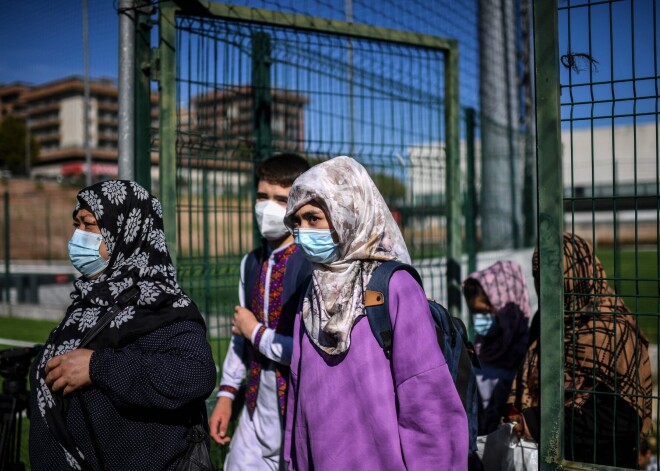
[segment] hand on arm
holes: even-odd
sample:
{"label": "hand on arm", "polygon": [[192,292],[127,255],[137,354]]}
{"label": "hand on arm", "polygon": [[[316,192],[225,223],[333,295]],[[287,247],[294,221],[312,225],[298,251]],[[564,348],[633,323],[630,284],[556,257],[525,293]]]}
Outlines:
{"label": "hand on arm", "polygon": [[220,396],[217,401],[214,409],[209,419],[210,435],[218,444],[223,445],[227,444],[230,440],[230,437],[226,435],[228,426],[231,416],[232,402],[233,402],[231,398],[224,396]]}
{"label": "hand on arm", "polygon": [[249,310],[240,306],[236,306],[235,309],[232,325],[232,334],[241,335],[249,340],[250,340],[254,329],[259,323],[253,313]]}
{"label": "hand on arm", "polygon": [[53,357],[46,365],[46,384],[55,392],[62,390],[63,394],[69,394],[92,383],[89,372],[90,359],[93,351],[88,349],[77,349],[62,355]]}

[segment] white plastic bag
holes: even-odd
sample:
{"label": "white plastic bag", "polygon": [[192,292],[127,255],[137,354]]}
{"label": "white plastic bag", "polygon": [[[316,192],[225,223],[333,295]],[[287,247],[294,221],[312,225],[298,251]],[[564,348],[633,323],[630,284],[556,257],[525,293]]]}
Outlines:
{"label": "white plastic bag", "polygon": [[485,471],[520,471],[537,470],[539,465],[538,460],[538,446],[534,441],[518,438],[513,431],[514,423],[507,423],[499,426],[498,429],[486,436],[479,436],[477,439],[477,453],[482,461]]}

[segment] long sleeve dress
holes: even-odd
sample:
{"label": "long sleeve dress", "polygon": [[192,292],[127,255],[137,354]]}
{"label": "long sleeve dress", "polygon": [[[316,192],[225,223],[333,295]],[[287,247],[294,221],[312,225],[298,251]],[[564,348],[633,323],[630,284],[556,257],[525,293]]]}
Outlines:
{"label": "long sleeve dress", "polygon": [[[224,466],[227,470],[239,469],[243,470],[278,469],[282,439],[282,419],[279,406],[276,364],[288,366],[290,361],[292,348],[292,337],[280,333],[269,325],[269,307],[271,300],[280,303],[283,292],[271,283],[273,271],[282,255],[290,246],[272,251],[265,264],[264,277],[264,301],[260,308],[262,321],[254,328],[250,341],[254,348],[258,350],[261,356],[269,361],[262,364],[259,374],[258,394],[255,407],[251,414],[247,407],[243,407],[237,428],[230,444],[230,452],[227,456]],[[247,372],[244,355],[244,342],[249,341],[242,336],[233,334],[224,363],[218,396],[225,396],[234,400],[240,386]],[[247,255],[241,261],[241,274],[239,288],[239,302],[241,306],[247,307],[244,282],[246,278],[245,269]],[[279,262],[286,266],[289,256]],[[284,315],[294,316],[292,311]]]}
{"label": "long sleeve dress", "polygon": [[[89,367],[92,385],[70,396],[67,425],[76,443],[94,469],[103,469],[101,462],[105,464],[105,469],[120,470],[173,470],[187,447],[188,420],[196,419],[206,424],[205,398],[212,392],[216,379],[215,365],[203,326],[197,322],[183,321],[160,328],[119,349],[105,348],[92,353]],[[35,471],[65,470],[71,469],[61,448],[38,413],[37,394],[31,396],[30,450],[31,469]],[[34,382],[35,375],[31,374],[32,381],[31,388],[39,387]],[[98,449],[103,456],[97,456]]]}
{"label": "long sleeve dress", "polygon": [[346,355],[332,356],[320,352],[310,341],[298,314],[294,330],[294,346],[291,367],[284,449],[284,457],[290,470],[355,470],[359,469],[398,470],[412,469],[467,470],[468,440],[467,417],[438,343],[434,325],[423,290],[407,272],[399,271],[392,276],[389,287],[389,308],[393,329],[392,360],[387,359],[375,339],[365,316],[355,323],[351,335],[351,345]]}

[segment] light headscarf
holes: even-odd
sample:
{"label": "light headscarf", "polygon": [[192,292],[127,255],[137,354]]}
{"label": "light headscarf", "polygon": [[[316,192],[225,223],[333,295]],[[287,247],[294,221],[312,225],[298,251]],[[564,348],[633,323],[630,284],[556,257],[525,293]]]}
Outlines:
{"label": "light headscarf", "polygon": [[328,265],[314,264],[312,283],[303,303],[302,312],[303,320],[308,336],[317,347],[328,354],[339,355],[349,350],[351,331],[357,319],[365,314],[363,294],[374,270],[381,261],[396,260],[410,264],[410,259],[403,237],[384,200],[364,167],[350,157],[340,156],[315,166],[296,179],[290,191],[285,223],[289,229],[293,228],[293,216],[303,206],[313,201],[321,206],[335,231],[341,254],[338,260]]}

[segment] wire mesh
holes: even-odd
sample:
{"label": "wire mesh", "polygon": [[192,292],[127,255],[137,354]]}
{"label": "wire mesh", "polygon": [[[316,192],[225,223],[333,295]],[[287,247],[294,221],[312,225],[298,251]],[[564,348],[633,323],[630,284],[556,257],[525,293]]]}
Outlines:
{"label": "wire mesh", "polygon": [[[444,67],[441,51],[290,30],[181,16],[177,21],[177,110],[177,159],[179,249],[179,277],[208,313],[227,315],[234,307],[240,257],[253,246],[252,201],[254,163],[260,160],[255,133],[255,97],[261,92],[252,86],[255,34],[267,34],[272,47],[269,54],[272,152],[296,151],[315,163],[337,155],[352,155],[366,166],[402,227],[410,252],[422,270],[428,268],[428,291],[442,299],[443,273],[437,267],[444,252],[445,226],[443,105]],[[218,290],[226,290],[226,297],[216,298]],[[411,77],[425,77],[412,83]]]}
{"label": "wire mesh", "polygon": [[205,313],[220,365],[225,355],[232,311],[237,302],[241,259],[257,242],[253,217],[255,165],[270,154],[285,151],[301,153],[313,164],[338,155],[351,155],[366,167],[401,227],[415,265],[421,271],[428,294],[446,303],[446,266],[447,240],[445,174],[445,70],[444,51],[383,41],[349,38],[337,35],[183,15],[176,18],[176,154],[178,255],[177,266],[179,282]]}
{"label": "wire mesh", "polygon": [[[566,232],[581,236],[593,245],[592,271],[583,275],[565,274],[564,284],[573,283],[582,287],[575,295],[590,298],[582,309],[568,309],[564,298],[565,358],[583,359],[598,352],[602,361],[610,355],[603,353],[601,342],[605,334],[614,336],[616,351],[611,353],[619,367],[612,369],[608,382],[604,381],[598,363],[586,371],[567,360],[566,366],[568,378],[582,378],[584,385],[576,381],[566,383],[566,401],[574,401],[586,393],[590,398],[581,413],[570,407],[565,416],[564,456],[569,460],[637,469],[639,448],[658,441],[657,343],[660,320],[660,263],[658,247],[660,204],[659,115],[658,26],[660,18],[656,2],[612,1],[564,1],[559,3],[560,103],[564,182],[564,217]],[[634,405],[645,398],[653,401],[653,429],[648,433],[641,420],[620,421],[627,412],[629,418],[646,414]],[[653,381],[652,393],[644,391],[643,347],[648,339]],[[627,387],[627,372],[619,366],[626,362],[637,372],[632,387]],[[611,292],[599,293],[592,287],[609,285]],[[593,337],[591,345],[580,344],[587,334]],[[628,323],[632,326],[632,339],[626,337]],[[599,446],[584,447],[590,440]],[[606,306],[617,305],[614,313]],[[595,268],[602,263],[602,274]],[[611,325],[601,333],[604,324]],[[574,257],[565,260],[577,263]]]}

